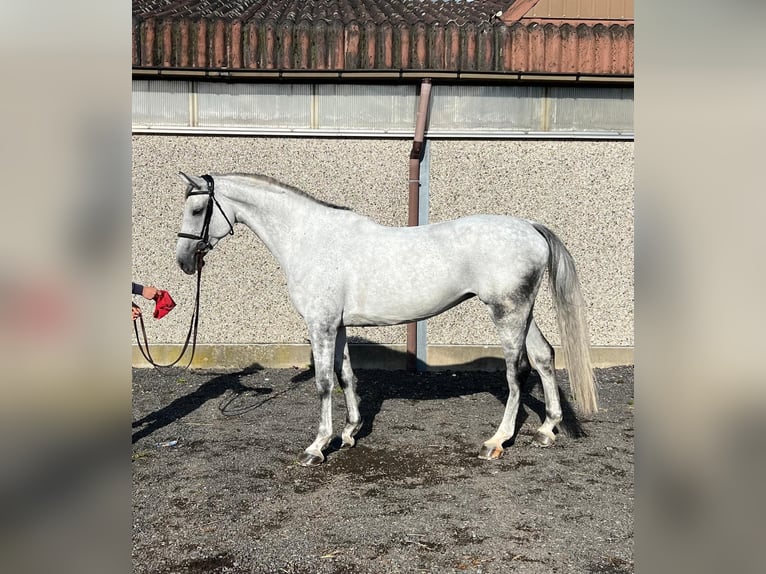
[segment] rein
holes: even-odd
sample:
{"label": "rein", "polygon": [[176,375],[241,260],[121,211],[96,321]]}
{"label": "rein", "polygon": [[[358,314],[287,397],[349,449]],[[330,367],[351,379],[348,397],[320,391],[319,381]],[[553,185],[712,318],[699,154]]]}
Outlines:
{"label": "rein", "polygon": [[143,347],[138,330],[138,326],[134,320],[134,329],[139,349],[146,360],[158,370],[175,366],[184,356],[191,340],[192,346],[191,355],[187,364],[183,369],[189,369],[195,354],[199,316],[200,295],[201,287],[201,274],[204,263],[204,255],[212,249],[209,240],[209,228],[214,206],[216,206],[230,227],[228,235],[234,235],[234,229],[229,219],[214,194],[214,179],[209,175],[203,175],[202,177],[208,185],[208,189],[204,190],[195,185],[195,189],[188,192],[187,197],[193,195],[208,195],[209,199],[206,209],[202,230],[199,235],[183,233],[177,233],[178,237],[199,241],[195,253],[197,260],[197,276],[194,309],[185,342],[180,354],[173,362],[165,365],[156,363],[149,352],[149,346],[142,314],[138,318],[143,336]]}
{"label": "rein", "polygon": [[[199,316],[200,293],[201,281],[201,271],[204,264],[202,252],[198,252],[196,291],[194,308],[187,336],[180,354],[174,361],[168,364],[158,364],[153,358],[150,353],[148,340],[142,314],[134,323],[134,329],[139,349],[144,358],[148,362],[155,368],[159,370],[175,366],[185,354],[191,340],[192,346],[191,355],[188,362],[182,370],[189,369],[195,354]],[[137,322],[140,322],[141,330],[143,337],[143,346],[139,334]]]}

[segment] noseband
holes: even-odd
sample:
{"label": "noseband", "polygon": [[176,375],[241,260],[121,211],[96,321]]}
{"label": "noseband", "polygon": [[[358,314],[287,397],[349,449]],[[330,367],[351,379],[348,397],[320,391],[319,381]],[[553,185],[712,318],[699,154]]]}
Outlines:
{"label": "noseband", "polygon": [[200,176],[208,183],[208,190],[203,190],[197,187],[187,193],[187,197],[193,195],[208,195],[210,199],[207,203],[203,226],[200,235],[184,233],[177,233],[178,237],[190,239],[198,241],[196,252],[203,255],[212,249],[209,239],[209,226],[213,211],[214,204],[223,216],[230,228],[228,235],[234,235],[233,226],[217,200],[214,193],[214,180],[209,174]]}

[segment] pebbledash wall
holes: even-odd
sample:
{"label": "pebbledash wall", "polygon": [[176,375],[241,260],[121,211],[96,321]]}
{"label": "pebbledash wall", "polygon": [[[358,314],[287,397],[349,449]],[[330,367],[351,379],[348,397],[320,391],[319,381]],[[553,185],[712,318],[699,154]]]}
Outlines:
{"label": "pebbledash wall", "polygon": [[[543,222],[560,235],[576,260],[587,304],[594,365],[599,366],[633,363],[633,141],[436,139],[428,141],[428,173],[429,221],[436,222],[474,213],[507,214]],[[188,329],[195,289],[194,277],[182,274],[175,261],[176,234],[180,225],[184,188],[177,171],[194,174],[236,172],[263,173],[298,187],[320,199],[347,206],[385,225],[406,225],[408,165],[411,141],[404,139],[367,139],[184,135],[133,135],[133,280],[169,290],[177,303],[176,309],[162,321],[151,318],[152,304],[140,298],[133,298],[143,307],[154,358],[162,363],[176,357]],[[256,364],[268,367],[303,367],[311,363],[305,327],[289,301],[284,275],[270,254],[249,229],[238,224],[235,235],[221,242],[209,256],[203,272],[198,347],[193,367],[237,368]],[[495,331],[484,305],[474,299],[427,321],[428,365],[432,368],[503,368]],[[405,326],[350,329],[352,358],[356,367],[404,368]],[[560,341],[545,280],[534,314],[544,333],[555,346]],[[147,366],[134,344],[133,366]]]}

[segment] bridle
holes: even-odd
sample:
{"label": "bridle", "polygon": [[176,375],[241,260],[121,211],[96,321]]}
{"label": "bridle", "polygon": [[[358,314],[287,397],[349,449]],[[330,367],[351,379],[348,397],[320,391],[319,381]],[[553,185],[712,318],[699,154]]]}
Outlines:
{"label": "bridle", "polygon": [[192,195],[209,195],[209,200],[207,204],[202,230],[199,235],[183,233],[177,233],[178,237],[198,241],[195,253],[197,271],[196,290],[194,309],[186,339],[180,354],[171,364],[157,364],[150,354],[143,316],[139,315],[137,320],[140,324],[143,336],[144,346],[141,342],[136,321],[134,321],[134,328],[139,349],[146,360],[153,366],[159,370],[175,366],[185,354],[191,339],[192,347],[191,355],[187,364],[183,369],[188,369],[192,362],[196,350],[197,330],[199,318],[201,275],[205,254],[213,248],[209,241],[209,226],[215,204],[230,227],[228,235],[234,235],[234,230],[231,222],[215,197],[214,190],[214,179],[209,175],[200,176],[208,183],[208,190],[203,190],[192,183],[192,189],[187,194],[187,198]]}
{"label": "bridle", "polygon": [[[202,175],[201,177],[208,183],[208,189],[204,190],[193,185],[193,189],[187,192],[187,197],[194,195],[208,195],[209,199],[206,208],[202,230],[199,235],[184,233],[177,233],[178,237],[200,241],[197,245],[196,253],[202,253],[203,255],[213,248],[209,241],[209,227],[212,216],[214,206],[216,206],[226,221],[230,228],[227,234],[232,236],[234,233],[233,226],[214,194],[214,181],[211,175]],[[220,237],[215,239],[221,239]]]}

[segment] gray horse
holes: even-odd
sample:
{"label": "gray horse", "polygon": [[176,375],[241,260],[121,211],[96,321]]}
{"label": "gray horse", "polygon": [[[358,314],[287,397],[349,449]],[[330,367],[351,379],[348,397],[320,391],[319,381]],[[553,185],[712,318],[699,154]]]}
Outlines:
{"label": "gray horse", "polygon": [[555,442],[554,428],[563,420],[555,375],[553,350],[531,316],[537,293],[547,267],[574,401],[585,416],[597,411],[597,393],[591,365],[584,305],[573,259],[559,238],[543,225],[514,217],[479,215],[417,227],[386,227],[352,211],[317,200],[295,188],[262,175],[229,174],[195,177],[180,173],[187,185],[183,220],[176,251],[178,264],[185,273],[194,274],[203,257],[224,237],[233,233],[233,223],[242,223],[251,229],[274,255],[286,275],[290,299],[307,326],[315,365],[315,379],[321,402],[321,414],[317,438],[299,457],[300,464],[311,467],[324,461],[323,451],[332,439],[331,393],[337,378],[344,392],[347,414],[341,448],[351,447],[362,424],[354,374],[350,363],[346,333],[347,326],[393,325],[430,318],[474,296],[487,305],[499,336],[507,366],[508,397],[503,417],[495,434],[482,445],[478,457],[491,460],[502,456],[503,444],[513,436],[519,401],[519,377],[526,360],[541,375],[547,416],[534,435],[534,444],[547,447]]}

